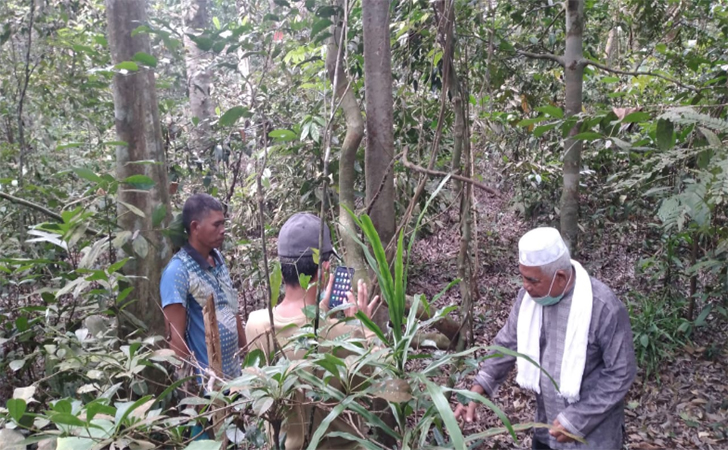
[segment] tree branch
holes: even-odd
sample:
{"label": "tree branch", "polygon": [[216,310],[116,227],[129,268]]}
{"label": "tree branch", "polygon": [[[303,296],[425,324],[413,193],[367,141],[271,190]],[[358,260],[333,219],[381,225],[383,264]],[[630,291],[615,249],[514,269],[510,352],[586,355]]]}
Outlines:
{"label": "tree branch", "polygon": [[[4,192],[0,191],[0,197],[9,201],[13,203],[25,206],[40,212],[53,219],[60,222],[64,222],[63,217],[59,214],[44,207],[40,205],[24,199],[8,194]],[[90,228],[88,228],[84,231],[88,234],[95,236],[102,234],[100,231]]]}
{"label": "tree branch", "polygon": [[632,76],[641,76],[645,75],[660,78],[675,84],[681,87],[692,91],[699,92],[703,89],[683,83],[675,79],[658,73],[646,71],[647,72],[641,72],[625,71],[611,68],[607,66],[588,59],[583,59],[579,62],[585,66],[590,65],[597,68],[611,73]]}
{"label": "tree branch", "polygon": [[565,66],[565,63],[562,57],[549,53],[534,53],[516,49],[515,51],[520,55],[530,58],[534,59],[547,60],[555,62],[562,66]]}
{"label": "tree branch", "polygon": [[500,196],[500,192],[486,185],[474,180],[455,173],[449,173],[422,167],[408,161],[407,157],[408,153],[408,149],[405,145],[402,158],[403,165],[407,168],[430,175],[437,176],[449,176],[460,181],[472,184],[472,185],[481,189],[489,193],[494,196]]}

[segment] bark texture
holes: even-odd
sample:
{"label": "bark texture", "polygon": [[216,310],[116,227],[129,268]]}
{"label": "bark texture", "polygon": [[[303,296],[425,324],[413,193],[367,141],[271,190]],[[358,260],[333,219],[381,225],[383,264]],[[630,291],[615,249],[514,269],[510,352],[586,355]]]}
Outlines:
{"label": "bark texture", "polygon": [[[340,102],[346,125],[346,132],[341,149],[339,168],[339,221],[341,236],[345,250],[344,258],[347,266],[355,268],[355,279],[352,285],[356,287],[356,281],[361,277],[366,278],[367,267],[362,248],[356,241],[351,233],[357,233],[357,227],[354,221],[346,210],[355,211],[355,185],[356,176],[355,167],[356,155],[364,135],[364,128],[365,124],[359,104],[350,86],[343,64],[343,57],[338,57],[338,70],[336,66],[341,32],[340,24],[333,24],[332,29],[332,35],[327,50],[326,68],[332,85],[336,85],[336,97]],[[334,77],[338,78],[335,83]]]}
{"label": "bark texture", "polygon": [[371,204],[370,214],[373,223],[384,245],[390,242],[395,232],[394,194],[393,171],[388,169],[394,155],[393,128],[393,105],[391,64],[389,0],[362,0],[362,15],[364,42],[364,59],[366,106],[366,128],[367,138],[365,162],[366,196],[367,204]]}
{"label": "bark texture", "polygon": [[[567,0],[566,27],[567,33],[564,60],[565,84],[565,113],[567,117],[579,114],[582,109],[583,67],[582,61],[583,51],[584,0]],[[576,248],[578,235],[579,201],[579,175],[581,164],[582,141],[573,140],[573,136],[577,134],[579,129],[579,123],[570,130],[569,137],[565,141],[563,184],[561,199],[560,222],[561,233],[573,255]]]}
{"label": "bark texture", "polygon": [[[129,276],[134,289],[130,297],[137,300],[126,309],[146,325],[150,333],[164,335],[164,320],[160,303],[159,284],[162,271],[171,254],[171,242],[160,233],[153,230],[152,217],[154,209],[164,204],[167,213],[162,225],[169,223],[170,213],[166,162],[163,149],[154,74],[151,69],[141,67],[138,71],[115,75],[113,85],[116,130],[119,139],[129,145],[116,147],[116,176],[120,181],[137,174],[149,176],[155,183],[154,188],[143,192],[130,190],[121,185],[118,194],[118,223],[121,229],[139,233],[137,239],[146,239],[148,251],[145,257],[135,255],[124,268],[124,273]],[[109,44],[114,64],[130,60],[138,52],[152,53],[148,34],[140,33],[132,37],[132,31],[147,21],[144,0],[106,0]],[[132,205],[143,213],[143,218],[124,204]],[[153,160],[160,164],[139,164],[135,162]]]}
{"label": "bark texture", "polygon": [[189,115],[192,124],[189,144],[194,155],[199,158],[211,146],[210,133],[211,129],[210,120],[212,113],[212,106],[210,98],[211,74],[209,68],[209,59],[206,52],[202,51],[188,34],[198,35],[206,28],[209,21],[207,9],[207,0],[190,0],[185,19],[185,32],[183,39],[186,51],[185,56],[185,62],[187,74],[188,92],[190,102]]}

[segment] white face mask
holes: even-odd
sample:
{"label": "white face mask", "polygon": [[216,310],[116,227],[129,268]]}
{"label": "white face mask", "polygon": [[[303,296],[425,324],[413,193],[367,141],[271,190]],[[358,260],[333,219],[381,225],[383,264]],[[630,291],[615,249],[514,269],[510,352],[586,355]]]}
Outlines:
{"label": "white face mask", "polygon": [[553,287],[555,280],[557,274],[555,272],[552,280],[548,293],[544,296],[536,298],[531,297],[537,304],[544,306],[551,306],[559,303],[564,296],[566,292],[566,288],[569,284],[571,280],[573,272],[573,268],[569,273],[569,278],[561,294],[557,296],[551,296],[551,291]]}

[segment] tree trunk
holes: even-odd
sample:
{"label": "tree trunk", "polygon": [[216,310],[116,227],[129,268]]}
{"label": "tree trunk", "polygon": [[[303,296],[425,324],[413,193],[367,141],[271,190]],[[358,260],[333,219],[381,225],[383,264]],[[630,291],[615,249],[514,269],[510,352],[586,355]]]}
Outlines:
{"label": "tree trunk", "polygon": [[389,0],[362,0],[362,14],[364,45],[364,61],[366,104],[366,126],[367,138],[365,162],[366,190],[367,205],[371,204],[370,215],[381,240],[385,246],[390,242],[395,232],[394,195],[393,170],[389,167],[394,155],[393,128],[393,105],[391,64]]}
{"label": "tree trunk", "polygon": [[[582,108],[583,66],[582,62],[583,52],[584,0],[567,0],[566,29],[567,33],[564,59],[565,85],[565,110],[566,116],[572,116],[580,113]],[[573,139],[574,135],[578,134],[579,123],[570,130],[569,137],[565,141],[563,184],[561,200],[560,222],[561,234],[573,255],[576,248],[578,235],[579,190],[579,176],[581,161],[582,141]]]}
{"label": "tree trunk", "polygon": [[[166,211],[161,226],[165,226],[171,218],[167,177],[167,167],[164,155],[155,84],[154,72],[150,69],[141,67],[138,71],[115,75],[113,86],[116,131],[120,141],[125,141],[127,145],[116,147],[116,176],[119,181],[133,175],[146,175],[154,181],[154,187],[145,192],[130,190],[122,186],[118,193],[118,223],[121,229],[135,233],[148,250],[144,256],[144,245],[135,246],[138,254],[124,266],[124,273],[129,277],[134,289],[130,298],[137,300],[125,309],[145,324],[151,333],[162,335],[164,331],[164,321],[160,303],[159,285],[162,269],[171,255],[171,242],[160,233],[153,230],[152,217],[154,209]],[[139,33],[132,37],[132,31],[147,21],[144,0],[106,0],[109,44],[114,64],[130,60],[138,52],[152,53],[148,33]],[[135,162],[153,160],[159,164],[140,164]],[[126,205],[130,205],[143,213],[143,217]]]}
{"label": "tree trunk", "polygon": [[[356,155],[364,135],[364,121],[359,104],[349,83],[343,64],[343,55],[338,57],[338,70],[336,66],[339,49],[338,45],[341,37],[341,27],[339,23],[332,25],[332,35],[327,48],[326,68],[332,85],[336,84],[336,96],[340,101],[346,124],[346,132],[341,149],[339,168],[339,224],[341,228],[341,236],[345,250],[345,259],[346,265],[355,269],[355,279],[351,285],[355,286],[359,278],[366,277],[367,268],[362,248],[356,241],[351,233],[357,233],[357,226],[346,210],[355,211],[355,191],[354,186],[356,178],[355,166]],[[336,75],[337,81],[333,83]]]}
{"label": "tree trunk", "polygon": [[211,129],[210,122],[212,111],[211,101],[209,97],[211,81],[211,74],[209,70],[209,59],[206,52],[202,51],[187,34],[198,35],[206,28],[209,21],[207,9],[207,0],[191,0],[185,18],[185,32],[183,36],[184,45],[186,50],[185,57],[189,98],[190,102],[189,116],[191,123],[191,128],[189,144],[194,155],[199,158],[211,146],[210,133]]}

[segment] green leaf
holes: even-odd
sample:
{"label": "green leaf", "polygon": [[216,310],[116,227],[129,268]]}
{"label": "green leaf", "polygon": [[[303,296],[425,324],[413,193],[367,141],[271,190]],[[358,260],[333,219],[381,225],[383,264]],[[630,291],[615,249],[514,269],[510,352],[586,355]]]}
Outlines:
{"label": "green leaf", "polygon": [[362,323],[365,326],[370,330],[375,333],[375,334],[385,345],[389,342],[377,324],[372,321],[363,311],[358,311],[355,315]]}
{"label": "green leaf", "polygon": [[564,117],[564,114],[562,109],[558,107],[550,105],[546,105],[548,106],[543,106],[536,108],[535,107],[536,111],[542,112],[551,116],[552,117],[559,118],[559,119]]}
{"label": "green leaf", "polygon": [[707,318],[711,312],[713,308],[714,304],[710,303],[711,304],[706,305],[694,323],[696,327],[701,327],[706,324],[705,323]]}
{"label": "green leaf", "polygon": [[220,450],[221,444],[223,443],[208,439],[200,440],[192,441],[188,446],[183,449],[185,450]]}
{"label": "green leaf", "polygon": [[73,172],[81,178],[91,182],[98,183],[102,182],[102,179],[92,171],[88,169],[84,168],[73,168]]}
{"label": "green leaf", "polygon": [[25,413],[27,406],[25,400],[18,398],[13,399],[9,399],[6,404],[6,406],[11,417],[17,422],[19,422]]}
{"label": "green leaf", "polygon": [[318,20],[313,24],[310,37],[312,39],[320,32],[326,29],[331,26],[333,22],[327,18],[323,18]]}
{"label": "green leaf", "polygon": [[522,121],[518,122],[517,126],[527,126],[547,120],[548,119],[544,116],[538,116],[538,117],[521,120]]}
{"label": "green leaf", "polygon": [[662,118],[658,120],[656,130],[656,135],[657,147],[662,150],[668,150],[673,147],[675,141],[674,134],[674,126],[671,121]]}
{"label": "green leaf", "polygon": [[65,425],[82,427],[86,427],[87,424],[76,416],[71,413],[67,412],[61,413],[53,413],[48,417],[54,424],[59,425]]}
{"label": "green leaf", "polygon": [[212,48],[214,44],[214,40],[209,37],[205,36],[196,36],[192,34],[186,34],[197,46],[200,50],[204,51],[208,51]]}
{"label": "green leaf", "polygon": [[136,52],[132,58],[132,60],[143,64],[150,67],[157,67],[157,59],[153,56],[147,53],[143,52]]}
{"label": "green leaf", "polygon": [[76,148],[80,147],[85,144],[82,142],[68,142],[70,143],[63,144],[56,147],[56,150],[61,150],[71,148]]}
{"label": "green leaf", "polygon": [[232,125],[238,121],[242,117],[252,117],[252,115],[248,109],[242,106],[235,106],[226,111],[220,118],[218,121],[218,124],[223,127]]}
{"label": "green leaf", "polygon": [[219,30],[221,29],[221,25],[220,21],[217,17],[213,17],[212,22],[213,20],[213,24],[217,30]]}
{"label": "green leaf", "polygon": [[637,111],[627,115],[622,121],[624,123],[636,123],[649,121],[651,117],[648,113],[642,112]]}
{"label": "green leaf", "polygon": [[129,211],[143,218],[146,217],[143,211],[142,211],[137,207],[131,204],[118,200],[121,204],[125,206]]}
{"label": "green leaf", "polygon": [[666,44],[662,43],[660,43],[655,46],[655,49],[658,53],[665,54],[667,50],[667,48]]}
{"label": "green leaf", "polygon": [[605,137],[599,133],[593,132],[582,132],[572,137],[571,139],[578,140],[592,141],[595,140],[602,139]]}
{"label": "green leaf", "polygon": [[95,440],[90,438],[74,437],[63,437],[57,439],[56,444],[56,450],[89,450],[95,445]]}
{"label": "green leaf", "polygon": [[326,417],[321,422],[313,436],[307,450],[316,450],[320,441],[324,436],[330,425],[344,410],[353,400],[353,397],[347,397],[344,401],[336,405]]}
{"label": "green leaf", "polygon": [[155,183],[150,177],[140,174],[130,176],[123,180],[124,183],[129,185],[136,189],[144,190],[148,190],[155,186]]}
{"label": "green leaf", "polygon": [[140,234],[132,241],[132,247],[134,251],[137,255],[143,259],[147,257],[149,249],[148,241]]}
{"label": "green leaf", "polygon": [[297,139],[297,134],[290,130],[286,129],[277,129],[273,130],[269,133],[269,137],[270,137],[278,141],[291,141]]}
{"label": "green leaf", "polygon": [[115,66],[114,67],[119,70],[136,71],[140,70],[138,66],[135,62],[131,61],[125,61],[120,63]]}
{"label": "green leaf", "polygon": [[149,401],[154,396],[148,395],[139,399],[134,402],[125,402],[117,404],[117,410],[115,418],[116,426],[116,430],[118,431],[124,423],[127,417],[137,408]]}
{"label": "green leaf", "polygon": [[643,347],[648,347],[649,343],[649,339],[648,335],[644,334],[643,333],[640,337],[640,342]]}
{"label": "green leaf", "polygon": [[166,205],[162,203],[156,206],[153,211],[152,216],[152,226],[156,228],[160,226],[166,217],[167,210]]}
{"label": "green leaf", "polygon": [[553,124],[549,124],[540,126],[534,128],[533,133],[534,137],[540,137],[548,131],[558,126],[558,124],[556,123],[551,123]]}
{"label": "green leaf", "polygon": [[422,376],[421,380],[425,383],[426,389],[429,395],[448,431],[452,444],[455,449],[463,449],[467,448],[465,444],[461,429],[447,400],[443,393],[443,388],[435,384]]}
{"label": "green leaf", "polygon": [[270,282],[271,294],[270,303],[274,308],[277,304],[280,293],[280,289],[282,281],[282,271],[280,263],[277,260],[273,265],[272,269],[270,273]]}

